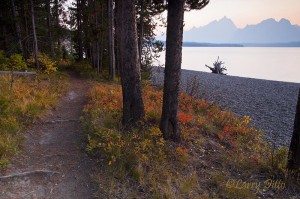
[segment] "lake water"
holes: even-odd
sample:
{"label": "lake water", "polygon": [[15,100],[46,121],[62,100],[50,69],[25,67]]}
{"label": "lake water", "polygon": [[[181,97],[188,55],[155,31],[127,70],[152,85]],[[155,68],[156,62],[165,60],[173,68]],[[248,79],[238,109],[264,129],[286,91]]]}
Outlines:
{"label": "lake water", "polygon": [[[265,47],[195,47],[183,47],[183,51],[182,68],[192,70],[210,72],[210,70],[204,65],[206,64],[212,67],[218,56],[219,56],[221,61],[225,62],[224,66],[227,68],[228,75],[254,78],[280,81],[300,83],[300,48],[279,48],[271,47],[273,48]],[[164,51],[159,59],[160,64],[164,64],[165,60],[165,53]]]}

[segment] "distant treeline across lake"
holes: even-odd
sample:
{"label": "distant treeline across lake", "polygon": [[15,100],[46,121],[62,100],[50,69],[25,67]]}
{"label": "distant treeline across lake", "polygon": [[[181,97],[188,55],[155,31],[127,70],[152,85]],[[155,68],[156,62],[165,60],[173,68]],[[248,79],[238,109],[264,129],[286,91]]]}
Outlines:
{"label": "distant treeline across lake", "polygon": [[183,42],[183,46],[186,47],[300,47],[300,42],[278,43],[244,43],[240,44],[226,43],[207,43],[189,42]]}

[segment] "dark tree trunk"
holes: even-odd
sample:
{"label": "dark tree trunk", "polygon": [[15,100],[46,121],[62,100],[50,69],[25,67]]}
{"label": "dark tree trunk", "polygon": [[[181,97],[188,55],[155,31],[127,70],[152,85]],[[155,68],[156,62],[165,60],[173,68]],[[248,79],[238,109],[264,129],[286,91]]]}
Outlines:
{"label": "dark tree trunk", "polygon": [[12,11],[13,15],[14,22],[16,33],[16,38],[18,46],[18,51],[19,53],[23,53],[23,48],[21,36],[21,31],[19,22],[18,17],[18,13],[16,9],[14,0],[11,0]]}
{"label": "dark tree trunk", "polygon": [[8,43],[7,34],[6,25],[3,25],[2,29],[3,33],[2,34],[4,38],[3,37],[4,42],[3,40],[3,45],[5,53],[7,53],[8,49],[9,41]]}
{"label": "dark tree trunk", "polygon": [[109,69],[110,77],[112,80],[115,79],[115,61],[114,44],[114,15],[113,4],[113,0],[109,0],[108,5],[108,9],[109,31]]}
{"label": "dark tree trunk", "polygon": [[5,15],[1,6],[0,9],[0,49],[4,50],[5,54],[7,54],[8,50],[8,43],[9,43],[7,39],[7,36],[6,23],[3,22],[5,21],[4,16]]}
{"label": "dark tree trunk", "polygon": [[54,50],[53,45],[52,34],[51,19],[51,13],[50,0],[47,0],[46,4],[47,10],[47,20],[48,32],[49,46],[51,55],[53,58],[55,53]]}
{"label": "dark tree trunk", "polygon": [[104,2],[100,2],[101,4],[101,20],[100,27],[101,27],[99,42],[97,44],[98,49],[97,54],[98,65],[97,70],[99,74],[101,72],[101,68],[103,63],[103,53],[104,37],[104,33],[103,29],[104,23]]}
{"label": "dark tree trunk", "polygon": [[100,71],[100,48],[98,40],[96,43],[96,55],[95,60],[96,58],[96,64],[97,72],[99,75]]}
{"label": "dark tree trunk", "polygon": [[288,165],[287,164],[288,169],[300,169],[300,90],[299,88],[298,100],[296,108],[296,111],[294,123],[294,128],[292,137],[289,150]]}
{"label": "dark tree trunk", "polygon": [[32,26],[33,33],[34,47],[34,54],[35,64],[37,69],[41,69],[40,68],[38,60],[38,47],[37,38],[35,24],[34,6],[33,0],[30,0],[31,6],[31,10]]}
{"label": "dark tree trunk", "polygon": [[[96,41],[94,43],[94,61],[95,65],[94,63],[95,68],[97,68],[97,72],[99,75],[100,71],[100,57],[99,36],[98,30],[99,30],[98,16],[97,14],[98,10],[96,9],[97,7],[97,5],[95,1],[94,3],[95,11],[94,9],[95,15],[95,24],[97,33],[96,34]],[[103,11],[101,10],[102,15],[101,16],[103,15]]]}
{"label": "dark tree trunk", "polygon": [[82,27],[82,31],[83,49],[85,57],[85,59],[90,60],[91,55],[90,52],[90,48],[89,41],[88,41],[90,36],[87,30],[89,29],[89,16],[87,8],[87,0],[81,0],[81,5],[82,21],[81,25]]}
{"label": "dark tree trunk", "polygon": [[29,58],[30,50],[29,44],[32,43],[28,40],[30,39],[29,34],[30,36],[29,30],[29,26],[28,24],[30,23],[28,18],[27,7],[27,2],[26,0],[22,0],[21,3],[21,9],[22,23],[25,30],[24,35],[25,33],[24,38],[28,38],[26,39],[24,39],[23,54],[26,59]]}
{"label": "dark tree trunk", "polygon": [[116,54],[115,53],[116,57],[116,61],[117,73],[121,78],[121,69],[122,71],[121,64],[121,57],[120,48],[121,50],[120,45],[120,35],[121,35],[118,31],[121,29],[118,27],[120,24],[118,21],[118,19],[122,18],[120,16],[121,12],[117,9],[120,9],[120,7],[118,3],[117,2],[116,0],[115,5],[115,16],[116,20],[115,23],[116,21],[115,31],[115,35],[116,41],[115,39],[116,45],[116,52],[115,50]]}
{"label": "dark tree trunk", "polygon": [[77,0],[76,4],[77,8],[77,25],[78,47],[78,58],[81,62],[83,59],[83,47],[82,30],[82,4],[81,0]]}
{"label": "dark tree trunk", "polygon": [[59,11],[59,6],[60,8],[58,0],[55,0],[54,2],[55,8],[54,12],[55,20],[56,31],[57,35],[56,34],[57,38],[57,47],[60,51],[61,47],[60,34],[60,26]]}
{"label": "dark tree trunk", "polygon": [[123,0],[121,1],[116,1],[117,17],[117,30],[116,32],[118,35],[120,59],[121,75],[121,79],[123,95],[123,124],[128,125],[133,124],[140,120],[144,119],[144,107],[142,95],[141,80],[140,66],[138,58],[138,49],[137,34],[135,6],[135,1],[131,0]]}
{"label": "dark tree trunk", "polygon": [[141,0],[141,11],[140,16],[139,37],[139,61],[141,66],[142,62],[142,50],[143,44],[144,28],[144,21],[143,23],[144,17],[144,0]]}
{"label": "dark tree trunk", "polygon": [[165,139],[170,139],[174,141],[180,141],[180,134],[178,124],[178,102],[179,88],[181,68],[182,54],[183,23],[184,15],[184,8],[185,0],[169,0],[168,3],[167,29],[166,42],[166,57],[164,86],[163,101],[162,115],[161,119],[160,128],[162,132]]}

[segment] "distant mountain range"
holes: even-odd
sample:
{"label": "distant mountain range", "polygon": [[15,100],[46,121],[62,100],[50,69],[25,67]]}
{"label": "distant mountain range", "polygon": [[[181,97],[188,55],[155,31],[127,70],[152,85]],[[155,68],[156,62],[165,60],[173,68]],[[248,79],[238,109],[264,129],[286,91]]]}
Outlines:
{"label": "distant mountain range", "polygon": [[[263,21],[255,25],[248,25],[244,28],[241,29],[236,27],[232,20],[226,17],[222,18],[223,19],[213,21],[207,25],[197,28],[195,27],[188,31],[184,31],[183,41],[185,46],[194,46],[192,45],[201,46],[229,46],[238,44],[244,46],[300,46],[300,26],[296,25],[292,25],[289,20],[285,19],[281,19],[279,22],[271,18]],[[157,37],[157,39],[165,41],[165,37]]]}

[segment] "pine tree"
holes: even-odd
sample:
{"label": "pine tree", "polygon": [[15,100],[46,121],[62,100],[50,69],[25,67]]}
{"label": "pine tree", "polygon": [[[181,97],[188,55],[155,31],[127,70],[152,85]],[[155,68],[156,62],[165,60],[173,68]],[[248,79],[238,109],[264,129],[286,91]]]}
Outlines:
{"label": "pine tree", "polygon": [[186,6],[188,10],[195,9],[201,9],[206,6],[209,2],[209,0],[204,0],[200,1],[196,0],[169,0],[168,3],[167,29],[166,48],[165,76],[164,83],[163,104],[162,111],[162,115],[160,124],[160,128],[162,132],[165,139],[170,139],[174,141],[180,141],[180,135],[178,123],[178,107],[179,87],[181,70],[182,52],[183,26],[184,14],[184,10]]}
{"label": "pine tree", "polygon": [[36,67],[38,69],[40,69],[38,58],[38,46],[37,37],[36,33],[35,20],[34,5],[33,0],[30,0],[31,13],[32,23],[33,36],[34,40],[34,49],[33,53]]}
{"label": "pine tree", "polygon": [[144,118],[144,106],[142,96],[140,65],[138,59],[138,48],[137,33],[136,18],[135,1],[129,0],[124,0],[120,1],[116,1],[116,20],[117,24],[116,26],[117,30],[116,31],[118,41],[120,69],[121,80],[123,96],[123,124],[127,126],[128,125],[133,124],[140,120]]}

